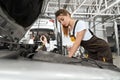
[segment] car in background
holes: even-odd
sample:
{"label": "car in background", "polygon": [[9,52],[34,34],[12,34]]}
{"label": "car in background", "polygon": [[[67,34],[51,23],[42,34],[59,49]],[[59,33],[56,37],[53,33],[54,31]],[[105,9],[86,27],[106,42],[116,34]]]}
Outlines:
{"label": "car in background", "polygon": [[54,48],[53,49],[53,50],[57,48],[57,28],[56,28],[54,19],[51,18],[46,16],[40,16],[32,25],[25,34],[23,38],[19,41],[19,44],[34,44],[38,46],[39,48],[42,47],[42,41],[41,43],[40,38],[43,34],[44,35],[46,36],[48,41],[50,44],[51,46],[52,44]]}
{"label": "car in background", "polygon": [[48,17],[44,16],[40,17],[33,23],[33,24],[30,28],[26,33],[22,39],[21,39],[19,43],[30,44],[29,41],[31,38],[31,36],[38,37],[43,34],[48,34],[49,37],[53,39],[51,40],[55,40],[56,34],[57,34],[57,30],[55,24],[54,25],[54,20]]}

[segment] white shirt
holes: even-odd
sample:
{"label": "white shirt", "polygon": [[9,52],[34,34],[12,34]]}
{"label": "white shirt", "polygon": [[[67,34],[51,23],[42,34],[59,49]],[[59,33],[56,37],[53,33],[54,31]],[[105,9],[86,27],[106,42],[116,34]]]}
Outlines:
{"label": "white shirt", "polygon": [[32,39],[30,39],[28,43],[29,44],[34,44],[34,40]]}
{"label": "white shirt", "polygon": [[[93,36],[90,32],[87,24],[83,21],[79,20],[76,25],[75,28],[75,33],[74,34],[76,38],[77,32],[79,32],[86,29],[85,35],[84,36],[82,40],[87,41],[88,40]],[[69,33],[73,34],[73,30]]]}
{"label": "white shirt", "polygon": [[47,49],[47,51],[51,51],[55,49],[56,48],[58,47],[54,45],[56,44],[56,43],[55,39],[54,41],[50,41],[50,43],[46,43],[45,46]]}

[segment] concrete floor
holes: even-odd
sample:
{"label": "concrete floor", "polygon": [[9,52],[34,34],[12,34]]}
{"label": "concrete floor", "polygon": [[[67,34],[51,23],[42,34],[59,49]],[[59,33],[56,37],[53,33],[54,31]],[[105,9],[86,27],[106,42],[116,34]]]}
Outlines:
{"label": "concrete floor", "polygon": [[120,68],[120,54],[118,57],[118,55],[114,53],[113,56],[113,64]]}

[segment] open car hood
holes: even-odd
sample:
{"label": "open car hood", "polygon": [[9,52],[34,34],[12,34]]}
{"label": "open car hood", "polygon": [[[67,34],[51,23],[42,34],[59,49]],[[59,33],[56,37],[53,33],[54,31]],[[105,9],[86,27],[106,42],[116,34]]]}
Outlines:
{"label": "open car hood", "polygon": [[0,0],[0,4],[2,8],[6,11],[8,15],[14,19],[17,23],[25,27],[27,27],[32,24],[41,12],[43,1],[44,0]]}
{"label": "open car hood", "polygon": [[18,39],[22,38],[25,32],[26,32],[25,29],[26,28],[28,28],[38,17],[42,12],[43,10],[41,9],[43,9],[42,5],[48,2],[48,0],[0,0],[0,36],[4,36],[5,35],[10,36],[8,37],[12,39],[10,40],[14,40],[14,38],[18,38]]}

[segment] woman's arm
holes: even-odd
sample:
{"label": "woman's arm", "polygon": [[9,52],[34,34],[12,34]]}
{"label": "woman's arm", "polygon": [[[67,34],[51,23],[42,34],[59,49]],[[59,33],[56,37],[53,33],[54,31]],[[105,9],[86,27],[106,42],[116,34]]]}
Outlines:
{"label": "woman's arm", "polygon": [[40,38],[40,39],[43,44],[43,46],[44,44],[47,50],[47,51],[51,51],[55,48],[57,47],[55,45],[54,47],[54,42],[53,40],[51,44],[51,40],[49,44],[47,41],[47,37],[44,35],[43,34]]}
{"label": "woman's arm", "polygon": [[69,49],[68,53],[68,57],[72,57],[75,53],[79,47],[82,40],[86,31],[86,29],[83,30],[79,32],[77,32],[76,38],[75,42],[74,42],[72,47]]}

